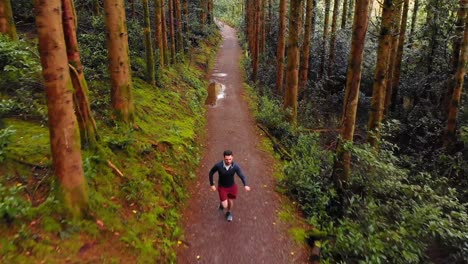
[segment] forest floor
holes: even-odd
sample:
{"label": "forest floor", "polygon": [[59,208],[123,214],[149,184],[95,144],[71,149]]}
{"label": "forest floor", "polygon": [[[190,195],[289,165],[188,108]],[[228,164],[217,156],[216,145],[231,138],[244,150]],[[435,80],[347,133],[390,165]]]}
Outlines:
{"label": "forest floor", "polygon": [[[243,73],[240,67],[241,49],[238,42],[236,30],[226,25],[220,24],[223,40],[218,52],[214,68],[210,76],[210,82],[215,81],[222,84],[223,90],[219,91],[217,103],[207,107],[207,121],[203,154],[196,172],[197,177],[190,189],[191,198],[183,215],[184,239],[178,251],[178,263],[185,263],[289,263],[307,263],[308,249],[304,242],[299,242],[292,238],[292,225],[280,216],[284,211],[283,207],[288,201],[275,191],[275,180],[273,176],[276,166],[274,156],[262,146],[262,136],[256,125],[244,91]],[[239,194],[232,210],[234,218],[233,222],[227,222],[223,213],[217,209],[219,202],[218,193],[210,190],[208,173],[214,164],[223,158],[222,152],[227,149],[233,150],[234,161],[240,165],[247,178],[251,191],[247,193],[242,186],[240,179],[236,177],[236,181],[239,186]],[[217,182],[217,173],[214,180]]]}

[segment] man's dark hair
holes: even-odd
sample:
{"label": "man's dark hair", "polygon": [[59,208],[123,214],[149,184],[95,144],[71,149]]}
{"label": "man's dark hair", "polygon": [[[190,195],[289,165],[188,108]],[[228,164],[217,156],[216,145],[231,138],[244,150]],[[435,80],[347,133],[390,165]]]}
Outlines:
{"label": "man's dark hair", "polygon": [[233,155],[232,151],[230,150],[226,150],[223,152],[223,156],[229,156]]}

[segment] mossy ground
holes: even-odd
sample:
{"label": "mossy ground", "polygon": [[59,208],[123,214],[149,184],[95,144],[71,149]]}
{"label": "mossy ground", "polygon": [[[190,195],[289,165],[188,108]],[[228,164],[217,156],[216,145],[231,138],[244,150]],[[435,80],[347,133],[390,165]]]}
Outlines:
{"label": "mossy ground", "polygon": [[[20,188],[17,196],[9,196],[14,200],[25,201],[20,205],[25,209],[7,222],[0,219],[0,263],[165,263],[175,262],[175,248],[181,234],[180,223],[180,209],[188,195],[186,187],[189,180],[193,178],[199,159],[198,140],[204,124],[204,103],[207,85],[205,76],[212,63],[220,36],[214,34],[199,48],[190,52],[190,56],[185,62],[162,70],[158,75],[158,87],[154,87],[139,79],[134,79],[134,102],[136,110],[135,125],[131,128],[119,126],[110,119],[110,108],[108,94],[109,84],[102,82],[91,82],[90,98],[96,117],[100,141],[98,150],[83,150],[83,162],[89,197],[89,214],[82,219],[71,219],[60,202],[60,189],[51,167],[52,162],[50,153],[48,127],[37,121],[19,119],[12,117],[2,120],[5,126],[15,130],[4,149],[5,159],[0,164],[0,184],[9,188]],[[122,172],[124,176],[120,176],[108,164],[112,164]]]}

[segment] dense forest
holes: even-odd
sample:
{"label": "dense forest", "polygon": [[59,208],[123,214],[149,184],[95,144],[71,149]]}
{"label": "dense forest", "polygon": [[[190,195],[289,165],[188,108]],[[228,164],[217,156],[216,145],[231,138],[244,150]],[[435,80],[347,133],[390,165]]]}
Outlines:
{"label": "dense forest", "polygon": [[467,1],[441,0],[381,0],[308,0],[219,1],[214,15],[239,28],[246,52],[245,65],[250,85],[258,92],[258,121],[274,140],[276,149],[285,161],[284,178],[280,183],[282,191],[298,201],[306,219],[313,227],[310,233],[310,242],[320,249],[324,263],[465,263],[468,259],[467,187],[468,171],[468,117],[463,102],[467,100],[464,85],[468,52]]}
{"label": "dense forest", "polygon": [[92,263],[173,263],[177,261],[176,248],[182,242],[181,211],[188,198],[187,186],[195,177],[192,168],[197,166],[201,150],[200,140],[205,122],[206,73],[210,71],[220,38],[215,18],[237,29],[244,53],[242,60],[258,126],[270,139],[279,160],[282,176],[275,190],[293,199],[309,227],[304,236],[311,248],[311,262],[334,263],[468,263],[468,116],[464,81],[468,56],[468,0],[196,0],[114,0],[33,0],[0,0],[0,263]]}

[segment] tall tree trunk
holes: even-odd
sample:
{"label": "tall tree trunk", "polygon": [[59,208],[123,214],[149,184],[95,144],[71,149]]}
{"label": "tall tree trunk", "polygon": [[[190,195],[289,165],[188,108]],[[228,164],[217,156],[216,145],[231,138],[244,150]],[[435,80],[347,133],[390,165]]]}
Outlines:
{"label": "tall tree trunk", "polygon": [[261,55],[265,52],[266,44],[266,33],[265,29],[266,25],[265,21],[266,15],[265,8],[266,0],[259,0],[259,28],[260,32],[259,33],[259,55]]}
{"label": "tall tree trunk", "polygon": [[254,6],[255,10],[254,15],[254,33],[252,36],[253,40],[252,63],[252,82],[256,82],[257,78],[259,61],[259,48],[260,21],[260,2],[258,1],[254,1]]}
{"label": "tall tree trunk", "polygon": [[408,42],[411,46],[413,42],[413,38],[415,31],[415,29],[417,18],[419,6],[419,0],[414,0],[414,3],[412,17],[411,21],[409,37]]}
{"label": "tall tree trunk", "polygon": [[401,74],[401,67],[406,33],[408,16],[409,4],[409,0],[404,0],[403,12],[402,17],[398,43],[398,47],[394,72],[392,80],[392,97],[390,107],[392,111],[396,111],[396,106],[398,102],[398,96],[399,86]]}
{"label": "tall tree trunk", "polygon": [[89,91],[87,83],[84,74],[84,69],[80,57],[79,49],[76,32],[76,15],[73,0],[61,0],[62,6],[62,16],[64,36],[66,47],[68,62],[70,66],[70,74],[74,90],[74,96],[75,110],[80,130],[81,140],[82,146],[86,146],[95,147],[97,144],[97,127],[91,111],[88,95]]}
{"label": "tall tree trunk", "polygon": [[208,0],[208,23],[210,24],[214,24],[214,5],[213,0]]}
{"label": "tall tree trunk", "polygon": [[61,0],[51,0],[45,1],[35,0],[34,3],[41,61],[47,100],[51,149],[55,173],[60,183],[66,207],[67,207],[74,216],[79,216],[84,213],[88,208],[88,199],[82,163],[79,129],[73,107],[73,87],[69,71],[64,33],[62,23],[61,4]]}
{"label": "tall tree trunk", "polygon": [[348,142],[353,142],[353,138],[354,134],[359,95],[362,68],[365,40],[368,24],[370,7],[373,0],[356,0],[356,4],[354,13],[353,30],[351,47],[351,51],[348,58],[348,65],[346,79],[346,84],[342,118],[341,135],[336,151],[336,158],[333,173],[335,181],[339,187],[346,184],[349,178],[350,172],[350,152],[343,147]]}
{"label": "tall tree trunk", "polygon": [[387,69],[386,94],[385,92],[385,109],[384,114],[388,113],[390,107],[393,89],[392,85],[393,83],[393,77],[395,70],[395,66],[397,57],[399,42],[398,44],[399,38],[399,34],[401,19],[401,14],[403,5],[403,1],[395,1],[394,4],[395,12],[394,10],[392,21],[392,29],[390,33],[391,35],[391,48],[388,66]]}
{"label": "tall tree trunk", "polygon": [[159,56],[159,66],[160,68],[164,68],[165,61],[164,56],[164,44],[162,28],[163,24],[162,17],[162,5],[161,0],[156,0],[154,1],[155,7],[155,25],[156,45],[157,53]]}
{"label": "tall tree trunk", "polygon": [[[454,78],[455,79],[452,97],[448,113],[448,119],[447,126],[444,133],[444,148],[451,150],[456,140],[457,117],[460,106],[465,74],[466,74],[466,66],[468,62],[468,16],[465,16],[464,36],[461,47],[460,56],[457,69]],[[459,5],[466,8],[468,4],[468,0],[461,0]]]}
{"label": "tall tree trunk", "polygon": [[297,122],[298,92],[299,66],[299,51],[300,45],[299,36],[301,28],[302,10],[302,0],[291,0],[290,4],[289,29],[288,43],[287,60],[286,87],[286,91],[284,101],[284,108],[291,110],[289,121],[295,126]]}
{"label": "tall tree trunk", "polygon": [[162,35],[163,47],[163,52],[165,66],[170,64],[169,57],[169,51],[167,35],[167,26],[166,19],[165,4],[164,0],[160,0],[158,1],[161,1],[161,13],[162,27],[162,31],[163,37]]}
{"label": "tall tree trunk", "polygon": [[[346,28],[348,12],[348,0],[344,0],[343,3],[343,7],[341,21],[341,29],[345,29]],[[353,0],[349,0],[351,1]]]}
{"label": "tall tree trunk", "polygon": [[180,0],[174,0],[175,21],[176,40],[176,49],[179,54],[183,54],[183,35],[182,28],[183,22],[182,24],[181,5]]}
{"label": "tall tree trunk", "polygon": [[461,46],[463,40],[464,32],[464,26],[465,18],[468,12],[468,7],[464,5],[463,4],[464,0],[460,0],[460,5],[457,14],[457,20],[455,26],[455,38],[453,38],[452,47],[452,56],[450,73],[455,74],[458,68],[458,64],[460,56]]}
{"label": "tall tree trunk", "polygon": [[109,69],[111,80],[111,99],[115,117],[117,121],[129,124],[133,123],[134,117],[134,109],[132,92],[133,86],[131,76],[128,42],[128,37],[125,14],[124,1],[122,0],[104,0],[104,7],[106,18],[107,41],[109,62]]}
{"label": "tall tree trunk", "polygon": [[145,46],[146,68],[147,66],[146,73],[146,81],[152,85],[154,86],[156,84],[155,77],[155,65],[153,47],[151,35],[150,18],[150,16],[148,0],[142,0],[143,9],[144,13],[144,32]]}
{"label": "tall tree trunk", "polygon": [[182,4],[183,22],[183,32],[185,37],[184,46],[185,46],[184,51],[186,47],[188,49],[190,27],[189,29],[189,0],[184,0]]}
{"label": "tall tree trunk", "polygon": [[276,90],[278,94],[283,95],[284,71],[284,61],[286,36],[286,20],[287,0],[280,0],[279,5],[279,19],[278,40],[278,44],[276,54],[277,59],[276,76]]}
{"label": "tall tree trunk", "polygon": [[101,7],[99,2],[101,1],[97,0],[93,0],[93,16],[99,16],[100,14]]}
{"label": "tall tree trunk", "polygon": [[[452,56],[450,73],[455,74],[457,70],[460,56],[461,46],[463,38],[464,32],[464,24],[465,18],[468,12],[468,7],[464,6],[463,3],[464,0],[460,0],[460,5],[457,14],[457,20],[455,30],[455,38],[453,39],[452,50]],[[450,102],[452,98],[453,90],[454,86],[451,81],[449,85],[448,85],[443,104],[446,113],[448,113],[449,107]]]}
{"label": "tall tree trunk", "polygon": [[169,3],[168,8],[169,21],[170,49],[171,59],[171,63],[176,63],[176,49],[175,38],[174,19],[174,15],[173,0],[169,0],[168,3]]}
{"label": "tall tree trunk", "polygon": [[[427,10],[426,22],[426,26],[431,30],[426,31],[427,36],[426,36],[429,41],[429,51],[426,57],[427,73],[427,74],[431,74],[433,71],[434,61],[436,54],[437,49],[439,45],[438,36],[440,34],[439,25],[437,24],[439,20],[439,13],[437,12],[432,12],[431,10]],[[426,8],[431,8],[431,3],[427,3]]]}
{"label": "tall tree trunk", "polygon": [[210,0],[200,0],[201,8],[200,7],[201,15],[201,21],[202,25],[206,25],[207,24],[208,14],[208,1]]}
{"label": "tall tree trunk", "polygon": [[18,36],[16,31],[16,27],[14,22],[11,4],[10,0],[0,0],[0,33],[2,33],[8,35],[11,39],[16,40],[18,40]]}
{"label": "tall tree trunk", "polygon": [[336,35],[337,27],[337,22],[339,11],[339,0],[334,0],[334,6],[332,20],[332,27],[330,37],[329,58],[329,62],[327,72],[328,72],[328,76],[332,76],[332,71],[334,70],[335,52]]}
{"label": "tall tree trunk", "polygon": [[391,25],[393,16],[393,9],[392,0],[384,0],[383,5],[382,18],[377,55],[377,59],[374,78],[373,91],[371,102],[368,125],[368,129],[367,142],[371,144],[372,146],[377,147],[378,142],[380,135],[379,131],[384,114],[385,92],[385,86],[387,78],[386,74],[387,72],[388,61],[390,54]]}
{"label": "tall tree trunk", "polygon": [[321,55],[321,63],[319,71],[319,77],[323,79],[325,73],[326,63],[325,65],[326,50],[328,35],[329,20],[330,6],[330,1],[332,0],[325,0],[325,6],[324,21],[324,25],[322,41],[322,47],[323,51]]}
{"label": "tall tree trunk", "polygon": [[309,64],[310,48],[311,42],[313,39],[313,30],[312,32],[313,21],[316,5],[316,0],[307,0],[306,13],[304,31],[304,37],[302,49],[301,55],[302,54],[299,73],[299,89],[300,91],[304,90],[308,81]]}

